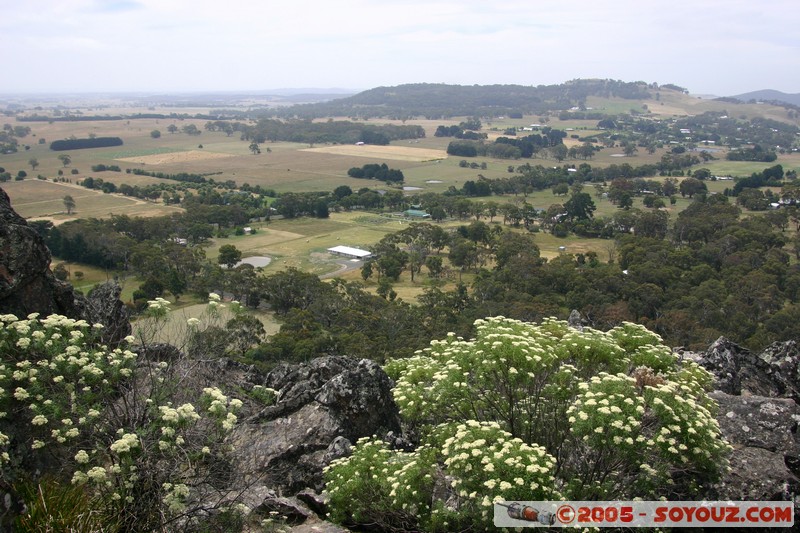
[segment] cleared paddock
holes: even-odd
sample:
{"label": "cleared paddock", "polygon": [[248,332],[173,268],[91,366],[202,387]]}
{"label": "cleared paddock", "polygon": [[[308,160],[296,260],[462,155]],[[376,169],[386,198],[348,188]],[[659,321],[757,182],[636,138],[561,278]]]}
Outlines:
{"label": "cleared paddock", "polygon": [[446,159],[448,156],[446,151],[442,150],[391,145],[384,146],[368,145],[334,145],[314,148],[310,148],[299,150],[305,152],[311,152],[337,155],[407,161],[421,162],[440,159]]}

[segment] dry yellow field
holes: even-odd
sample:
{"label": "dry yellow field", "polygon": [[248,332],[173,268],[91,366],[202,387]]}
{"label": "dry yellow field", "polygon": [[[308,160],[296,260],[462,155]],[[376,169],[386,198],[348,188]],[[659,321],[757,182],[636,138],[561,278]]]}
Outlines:
{"label": "dry yellow field", "polygon": [[119,158],[118,161],[150,165],[171,164],[178,164],[206,160],[218,159],[234,157],[232,154],[194,150],[188,151],[174,152],[133,157]]}
{"label": "dry yellow field", "polygon": [[299,151],[330,154],[337,155],[388,159],[393,160],[423,162],[432,160],[445,159],[448,157],[446,152],[441,150],[390,145],[386,146],[366,145],[335,145],[315,148],[304,149]]}
{"label": "dry yellow field", "polygon": [[[24,218],[31,219],[49,220],[56,225],[79,218],[107,218],[112,215],[147,216],[158,216],[183,211],[180,207],[163,205],[117,194],[106,194],[96,190],[87,189],[74,184],[41,180],[26,180],[4,183],[2,187],[10,197],[14,209]],[[67,195],[72,196],[76,204],[75,212],[67,216],[62,198]]]}

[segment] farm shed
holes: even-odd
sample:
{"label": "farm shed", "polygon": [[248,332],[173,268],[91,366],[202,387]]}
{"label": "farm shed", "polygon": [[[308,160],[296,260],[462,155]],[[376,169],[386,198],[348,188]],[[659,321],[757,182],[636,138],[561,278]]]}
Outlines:
{"label": "farm shed", "polygon": [[328,248],[327,251],[333,254],[351,258],[360,259],[364,259],[369,257],[372,255],[371,252],[364,250],[347,246],[335,246],[337,247]]}
{"label": "farm shed", "polygon": [[424,211],[414,209],[410,209],[403,212],[404,215],[409,218],[430,218],[431,215]]}

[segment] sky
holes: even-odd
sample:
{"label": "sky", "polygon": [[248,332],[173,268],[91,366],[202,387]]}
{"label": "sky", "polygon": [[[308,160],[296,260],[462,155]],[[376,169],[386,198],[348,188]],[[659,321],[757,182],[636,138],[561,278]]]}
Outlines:
{"label": "sky", "polygon": [[577,78],[598,78],[678,84],[696,94],[727,96],[762,89],[775,89],[792,94],[800,91],[800,6],[796,0],[549,0],[6,0],[0,8],[0,49],[5,50],[0,65],[0,93],[259,91],[280,88],[337,88],[358,90],[411,83],[553,85]]}

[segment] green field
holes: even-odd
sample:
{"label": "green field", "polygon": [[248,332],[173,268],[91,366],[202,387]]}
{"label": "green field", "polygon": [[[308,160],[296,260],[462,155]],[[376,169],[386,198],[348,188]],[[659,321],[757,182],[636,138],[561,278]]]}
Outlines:
{"label": "green field", "polygon": [[251,225],[257,230],[254,235],[234,236],[223,239],[214,239],[206,251],[208,257],[212,260],[218,256],[219,247],[225,244],[232,244],[243,253],[243,257],[268,256],[273,259],[272,263],[264,268],[264,272],[271,273],[292,267],[322,275],[338,271],[348,260],[327,254],[326,249],[339,245],[366,248],[376,243],[388,233],[402,228],[398,221],[377,225],[362,213],[332,213],[329,219],[302,218],[286,220],[279,220]]}
{"label": "green field", "polygon": [[749,177],[751,174],[760,172],[777,164],[781,164],[785,171],[794,170],[800,173],[800,157],[798,154],[782,155],[777,161],[770,163],[748,162],[729,161],[725,160],[711,161],[698,166],[695,168],[708,168],[715,176]]}

